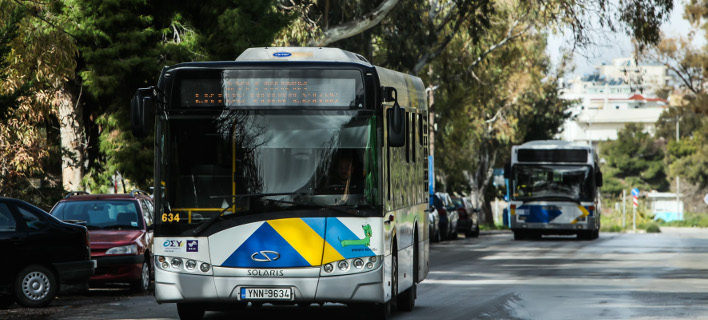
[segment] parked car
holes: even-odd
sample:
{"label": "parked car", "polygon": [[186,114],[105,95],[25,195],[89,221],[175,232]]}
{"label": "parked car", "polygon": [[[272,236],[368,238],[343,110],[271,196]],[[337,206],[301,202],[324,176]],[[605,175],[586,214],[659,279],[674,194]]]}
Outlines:
{"label": "parked car", "polygon": [[0,266],[0,308],[7,308],[15,302],[25,307],[46,307],[58,294],[74,288],[87,288],[87,281],[94,272],[95,262],[90,259],[89,236],[86,227],[63,222],[53,217],[43,210],[22,200],[7,198],[0,198],[0,250],[3,256]]}
{"label": "parked car", "polygon": [[98,265],[95,274],[90,278],[89,285],[112,283],[129,283],[133,291],[140,292],[148,290],[153,272],[152,267],[152,258],[153,222],[154,212],[153,203],[150,195],[143,191],[136,190],[127,194],[90,194],[83,192],[72,192],[55,204],[50,213],[61,220],[82,224],[88,228],[90,236],[91,257],[96,260]]}
{"label": "parked car", "polygon": [[469,199],[464,197],[454,197],[452,199],[459,216],[458,225],[458,232],[463,233],[467,237],[479,237],[479,209],[474,207]]}
{"label": "parked car", "polygon": [[441,237],[440,232],[439,220],[440,220],[438,212],[434,206],[431,204],[428,210],[429,220],[429,242],[440,242]]}
{"label": "parked car", "polygon": [[458,214],[454,207],[451,197],[446,193],[440,192],[436,192],[433,198],[433,203],[440,217],[439,221],[441,238],[443,240],[450,240],[457,239]]}

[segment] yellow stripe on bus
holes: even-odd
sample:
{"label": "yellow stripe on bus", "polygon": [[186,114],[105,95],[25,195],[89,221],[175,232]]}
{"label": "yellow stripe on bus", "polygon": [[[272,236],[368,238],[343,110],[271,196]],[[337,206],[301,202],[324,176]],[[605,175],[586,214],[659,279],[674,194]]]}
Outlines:
{"label": "yellow stripe on bus", "polygon": [[334,247],[327,242],[325,242],[324,251],[324,253],[322,259],[322,265],[332,262],[342,260],[344,259],[344,256],[337,251]]}
{"label": "yellow stripe on bus", "polygon": [[315,266],[320,265],[322,257],[322,246],[324,239],[302,220],[298,218],[290,218],[286,219],[271,220],[267,223],[281,236],[311,265]]}
{"label": "yellow stripe on bus", "polygon": [[589,216],[589,212],[584,206],[580,205],[577,206],[583,214],[579,217],[572,221],[571,224],[575,224],[578,222],[578,218]]}

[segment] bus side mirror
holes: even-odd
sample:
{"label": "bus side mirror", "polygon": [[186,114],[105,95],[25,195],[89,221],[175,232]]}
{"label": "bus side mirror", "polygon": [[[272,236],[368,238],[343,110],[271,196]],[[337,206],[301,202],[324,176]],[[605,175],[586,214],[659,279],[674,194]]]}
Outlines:
{"label": "bus side mirror", "polygon": [[596,172],[595,177],[596,186],[598,187],[602,187],[603,183],[603,177],[602,172],[598,172],[600,171]]}
{"label": "bus side mirror", "polygon": [[405,132],[406,134],[405,126],[405,113],[397,102],[397,92],[395,88],[391,87],[382,87],[383,99],[385,102],[394,101],[394,107],[387,109],[387,125],[388,145],[392,147],[401,147],[405,145]]}
{"label": "bus side mirror", "polygon": [[131,101],[131,125],[133,136],[140,138],[145,137],[151,133],[151,130],[154,124],[154,101],[155,97],[153,93],[153,87],[148,88],[142,88],[137,90]]}
{"label": "bus side mirror", "polygon": [[508,179],[510,178],[511,170],[511,166],[510,162],[506,162],[508,163],[505,163],[504,167],[503,171],[504,169],[503,175],[504,179]]}

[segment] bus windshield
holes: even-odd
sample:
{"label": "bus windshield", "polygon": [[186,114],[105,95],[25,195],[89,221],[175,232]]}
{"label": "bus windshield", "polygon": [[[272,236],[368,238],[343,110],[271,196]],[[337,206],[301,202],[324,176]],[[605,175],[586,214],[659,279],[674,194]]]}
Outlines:
{"label": "bus windshield", "polygon": [[566,199],[574,201],[593,201],[594,197],[594,189],[592,171],[591,167],[587,166],[534,165],[518,165],[514,167],[513,180],[513,196],[514,200],[551,200]]}
{"label": "bus windshield", "polygon": [[166,199],[173,211],[188,214],[188,224],[197,224],[222,212],[244,215],[287,210],[317,205],[355,207],[365,207],[377,204],[376,141],[376,121],[374,116],[358,114],[352,111],[333,112],[319,111],[229,111],[225,110],[217,116],[170,119],[165,155],[173,160],[166,171]]}

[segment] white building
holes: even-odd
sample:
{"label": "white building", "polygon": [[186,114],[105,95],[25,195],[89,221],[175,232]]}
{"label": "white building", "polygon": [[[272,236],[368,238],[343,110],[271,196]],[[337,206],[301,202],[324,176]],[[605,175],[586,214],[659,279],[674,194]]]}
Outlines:
{"label": "white building", "polygon": [[600,141],[613,140],[617,138],[617,133],[628,123],[639,123],[644,127],[644,131],[653,134],[655,130],[654,126],[662,112],[669,106],[666,99],[657,98],[655,92],[671,82],[666,67],[654,65],[638,66],[629,58],[619,58],[613,60],[613,65],[603,65],[597,67],[598,72],[571,80],[567,83],[561,82],[563,99],[578,101],[571,110],[576,120],[567,122],[564,126],[564,131],[560,139],[568,141],[582,141],[594,144]]}

